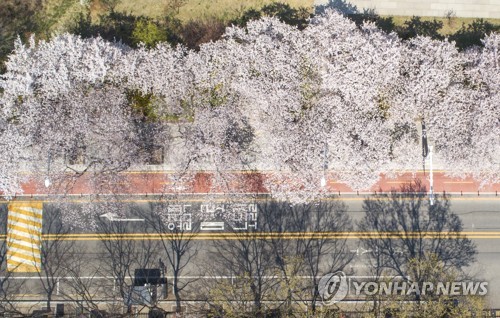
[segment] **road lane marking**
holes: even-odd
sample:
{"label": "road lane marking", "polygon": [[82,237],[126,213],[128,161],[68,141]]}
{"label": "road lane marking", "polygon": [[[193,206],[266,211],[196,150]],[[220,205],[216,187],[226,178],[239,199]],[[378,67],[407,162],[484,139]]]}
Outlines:
{"label": "road lane marking", "polygon": [[224,222],[201,222],[200,225],[200,230],[203,231],[210,230],[214,230],[223,231],[224,229]]}
{"label": "road lane marking", "polygon": [[12,233],[14,231],[7,231],[11,234],[7,234],[7,239],[9,244],[13,242],[21,245],[25,245],[31,248],[32,247],[37,246],[32,244],[32,239],[34,239],[34,235],[25,235],[24,233],[20,232]]}
{"label": "road lane marking", "polygon": [[[200,235],[190,236],[186,235],[183,237],[174,239],[181,240],[195,240],[199,241],[220,240],[249,240],[254,239],[258,240],[271,239],[295,240],[300,239],[322,239],[341,240],[348,239],[352,240],[367,239],[398,239],[403,238],[408,239],[412,238],[419,239],[435,239],[439,238],[444,239],[460,239],[464,238],[473,239],[500,239],[500,233],[493,235],[449,235],[433,236],[427,235],[423,236],[415,235],[410,235],[404,236],[398,235],[388,236],[390,235],[382,236],[367,235],[363,236],[348,235],[310,236],[228,236],[204,236]],[[129,236],[123,235],[119,237],[82,236],[80,237],[75,236],[69,237],[65,236],[56,238],[43,236],[42,240],[52,241],[56,240],[63,241],[101,241],[105,240],[116,241],[128,241],[155,240],[168,239],[168,236],[164,235],[150,236]]]}
{"label": "road lane marking", "polygon": [[10,214],[12,218],[16,218],[23,219],[34,222],[39,222],[40,220],[38,216],[32,216],[18,213],[18,212],[9,211],[9,215]]}
{"label": "road lane marking", "polygon": [[40,213],[35,209],[29,207],[23,208],[25,209],[14,206],[11,206],[9,209],[9,213],[16,213],[14,214],[18,216],[21,215],[27,216],[33,218],[37,220],[40,218]]}
{"label": "road lane marking", "polygon": [[14,231],[18,234],[25,236],[29,238],[33,235],[40,235],[41,233],[41,228],[36,228],[32,227],[28,228],[24,227],[25,226],[17,225],[20,223],[9,223],[7,226],[7,230],[10,231]]}
{"label": "road lane marking", "polygon": [[93,233],[81,234],[46,234],[42,235],[42,240],[82,241],[121,240],[159,240],[171,237],[178,239],[191,240],[239,240],[262,239],[285,239],[289,240],[300,239],[384,239],[414,238],[435,239],[437,238],[446,239],[468,238],[471,239],[500,239],[500,230],[493,232],[463,232],[459,233],[453,232],[410,232],[406,233],[400,232],[307,232],[303,233],[297,232],[284,233],[272,232],[261,232],[254,233],[250,232],[230,233],[194,233],[186,232],[177,236],[167,233],[158,234],[154,233],[138,233],[116,234],[97,234]]}
{"label": "road lane marking", "polygon": [[28,265],[26,265],[24,261],[20,262],[16,262],[12,260],[7,260],[7,265],[16,269],[16,272],[25,273],[39,272],[37,269],[32,266]]}
{"label": "road lane marking", "polygon": [[[174,236],[187,238],[196,237],[204,239],[236,237],[235,238],[247,237],[268,238],[339,238],[343,237],[354,238],[386,237],[390,238],[411,237],[438,238],[448,237],[453,238],[466,236],[467,237],[488,237],[495,238],[500,236],[500,231],[476,231],[452,232],[369,232],[352,231],[354,232],[286,232],[282,233],[278,232],[242,232],[236,233],[222,232],[206,232],[194,233],[190,232],[178,233],[164,233],[160,234],[154,233],[131,233],[115,234],[93,233],[48,234],[42,234],[42,240],[59,240],[57,239],[68,240],[76,239],[83,240],[120,239],[140,239],[168,237]],[[8,244],[14,247],[27,248],[26,246],[15,244],[9,242]],[[6,235],[0,235],[0,239],[5,239]]]}
{"label": "road lane marking", "polygon": [[[34,250],[39,250],[39,247],[37,246],[33,246],[33,245],[18,241],[17,243],[14,243],[10,241],[8,241],[7,244],[7,246],[12,248],[23,249],[29,252],[31,252]],[[6,239],[6,235],[4,235],[3,239]],[[2,238],[1,235],[0,238]]]}
{"label": "road lane marking", "polygon": [[25,247],[20,248],[9,245],[10,250],[11,248],[12,253],[16,253],[18,252],[25,253],[27,252],[32,253],[33,251],[34,250],[29,250],[29,248]]}
{"label": "road lane marking", "polygon": [[7,225],[7,233],[4,237],[7,242],[7,270],[10,272],[39,272],[41,267],[41,263],[40,246],[42,238],[42,219],[43,203],[39,201],[13,201],[8,204]]}
{"label": "road lane marking", "polygon": [[10,214],[9,213],[10,217],[8,217],[8,223],[13,224],[19,224],[22,226],[28,226],[31,228],[39,228],[42,226],[42,222],[41,215],[38,221],[34,221],[28,220],[24,218],[20,218]]}
{"label": "road lane marking", "polygon": [[40,263],[41,262],[41,258],[40,257],[25,255],[22,251],[18,252],[12,251],[10,253],[11,260],[19,259],[24,260],[26,260],[32,262],[36,262]]}

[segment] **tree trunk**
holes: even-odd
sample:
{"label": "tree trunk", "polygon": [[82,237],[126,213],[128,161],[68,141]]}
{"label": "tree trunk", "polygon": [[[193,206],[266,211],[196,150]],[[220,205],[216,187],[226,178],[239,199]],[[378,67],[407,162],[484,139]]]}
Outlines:
{"label": "tree trunk", "polygon": [[176,313],[180,313],[181,311],[181,298],[180,293],[178,287],[178,273],[175,273],[174,278],[173,286],[175,299],[176,301]]}
{"label": "tree trunk", "polygon": [[52,292],[48,292],[50,293],[47,293],[47,299],[46,306],[49,311],[51,308],[51,304]]}

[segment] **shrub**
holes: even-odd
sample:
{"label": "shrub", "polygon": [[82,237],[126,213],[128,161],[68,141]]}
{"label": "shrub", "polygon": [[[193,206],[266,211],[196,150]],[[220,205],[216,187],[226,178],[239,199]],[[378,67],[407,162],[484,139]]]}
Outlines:
{"label": "shrub", "polygon": [[142,43],[148,48],[154,47],[158,42],[163,42],[167,40],[167,34],[166,29],[161,27],[155,22],[149,19],[143,18],[136,21],[131,37],[133,45],[136,46]]}
{"label": "shrub", "polygon": [[348,14],[347,17],[354,22],[359,27],[366,21],[372,22],[376,24],[380,29],[388,33],[394,31],[396,27],[393,21],[393,17],[382,17],[376,14],[374,10],[364,10],[364,13],[354,14]]}
{"label": "shrub", "polygon": [[398,33],[399,37],[405,40],[419,36],[426,36],[430,37],[434,39],[442,40],[444,37],[438,32],[443,26],[443,22],[435,20],[431,21],[422,21],[420,17],[414,15],[409,21],[405,21],[404,26],[396,28],[396,32]]}
{"label": "shrub", "polygon": [[181,37],[183,42],[188,48],[198,50],[201,44],[206,43],[212,41],[217,41],[224,33],[225,29],[225,25],[223,21],[215,18],[209,18],[204,20],[191,20],[185,24],[181,31]]}
{"label": "shrub", "polygon": [[295,26],[302,30],[308,25],[308,20],[311,16],[310,12],[306,7],[294,8],[289,5],[290,4],[276,2],[264,6],[259,10],[254,9],[250,9],[246,11],[239,17],[230,22],[238,26],[244,26],[250,21],[259,19],[263,16],[277,17],[281,21],[284,23]]}
{"label": "shrub", "polygon": [[477,19],[470,24],[466,26],[463,24],[460,30],[458,30],[454,35],[450,36],[450,40],[455,41],[458,48],[462,50],[475,45],[482,46],[481,40],[487,35],[500,30],[500,25],[495,25],[489,22],[482,19]]}

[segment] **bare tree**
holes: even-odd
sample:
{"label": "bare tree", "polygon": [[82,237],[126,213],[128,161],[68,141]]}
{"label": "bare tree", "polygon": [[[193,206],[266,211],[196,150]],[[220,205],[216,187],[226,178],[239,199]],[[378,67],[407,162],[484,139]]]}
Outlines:
{"label": "bare tree", "polygon": [[[211,272],[215,282],[208,294],[208,303],[216,307],[223,305],[227,312],[229,307],[233,312],[250,311],[259,316],[267,310],[263,305],[264,301],[273,301],[273,310],[289,314],[306,303],[315,313],[319,295],[317,287],[321,274],[344,269],[351,259],[345,238],[335,238],[335,232],[352,230],[352,223],[346,212],[346,206],[340,201],[327,201],[310,204],[297,204],[269,199],[257,204],[258,218],[258,228],[233,231],[227,239],[216,239],[213,243],[213,252],[216,271]],[[236,297],[234,302],[230,297]]]}
{"label": "bare tree", "polygon": [[[372,254],[376,271],[379,275],[385,270],[396,274],[407,280],[411,278],[413,282],[421,283],[425,281],[431,281],[433,275],[430,271],[420,270],[415,266],[411,266],[412,263],[421,263],[433,257],[437,258],[441,264],[443,271],[459,271],[474,262],[477,252],[476,245],[462,233],[462,222],[457,214],[452,212],[449,199],[445,197],[437,197],[433,205],[429,204],[425,187],[419,182],[412,182],[401,187],[399,192],[378,195],[372,198],[367,198],[362,205],[365,215],[359,224],[360,230],[366,233],[367,237],[361,241]],[[420,301],[420,296],[416,294],[416,299]]]}
{"label": "bare tree", "polygon": [[[0,316],[5,316],[9,314],[22,314],[18,308],[13,295],[20,293],[24,281],[15,279],[12,270],[7,270],[7,262],[8,256],[7,252],[8,246],[8,237],[4,234],[0,234],[0,308]],[[0,224],[7,224],[7,213],[0,213]],[[3,210],[3,206],[0,210]]]}
{"label": "bare tree", "polygon": [[[265,241],[273,258],[273,265],[280,274],[283,286],[286,291],[285,296],[280,306],[285,311],[290,311],[293,303],[299,295],[297,289],[294,277],[302,274],[304,265],[302,256],[304,256],[301,241],[306,230],[305,223],[308,221],[303,217],[307,217],[308,207],[304,205],[292,205],[287,202],[270,200],[259,205],[259,214],[261,221],[261,231],[265,232],[272,233]],[[287,233],[292,233],[297,234],[298,239],[290,239],[286,237]]]}
{"label": "bare tree", "polygon": [[44,208],[43,231],[46,237],[40,241],[40,267],[37,271],[38,280],[42,289],[46,296],[46,307],[51,308],[53,298],[57,295],[61,277],[65,277],[72,265],[76,253],[75,246],[75,242],[71,240],[65,240],[65,236],[70,230],[68,226],[62,223],[61,218],[61,210],[56,207],[51,207],[46,205]]}
{"label": "bare tree", "polygon": [[198,253],[198,250],[193,239],[198,231],[199,227],[193,221],[193,215],[189,205],[184,203],[159,201],[150,204],[150,212],[144,216],[148,225],[153,232],[159,236],[159,243],[161,251],[161,255],[165,255],[168,268],[170,268],[173,278],[171,284],[176,303],[176,312],[182,312],[182,307],[183,291],[197,279],[185,279],[181,280],[181,276],[185,276],[192,269],[193,261]]}
{"label": "bare tree", "polygon": [[72,262],[72,266],[68,270],[65,277],[62,281],[62,285],[60,289],[60,293],[65,300],[71,300],[79,309],[88,308],[91,310],[99,310],[99,302],[103,300],[110,293],[106,292],[113,287],[112,280],[99,276],[106,272],[102,269],[104,261],[100,261],[102,254],[97,252],[91,252],[91,249],[96,249],[91,245],[89,248],[85,243],[76,242],[75,247],[75,251],[80,255],[85,255],[85,257],[75,257]]}
{"label": "bare tree", "polygon": [[[301,285],[301,290],[294,290],[288,287],[287,306],[290,310],[292,303],[292,299],[310,305],[313,314],[316,310],[316,305],[319,298],[317,287],[321,274],[342,270],[351,261],[352,257],[348,250],[347,241],[345,237],[336,238],[331,236],[336,232],[352,230],[352,222],[347,213],[347,207],[341,200],[326,200],[313,203],[292,205],[286,202],[269,201],[259,207],[264,231],[274,234],[267,240],[275,257],[276,265],[282,274],[282,278],[288,286],[295,286],[295,276],[303,275],[307,281]],[[289,233],[293,233],[293,240],[288,237]]]}
{"label": "bare tree", "polygon": [[[157,268],[160,246],[157,242],[146,237],[136,240],[126,236],[130,233],[148,233],[146,222],[135,222],[133,223],[109,220],[101,217],[98,224],[98,228],[101,238],[101,243],[103,256],[102,261],[102,272],[112,276],[115,282],[113,287],[104,292],[109,297],[116,300],[116,296],[120,300],[127,303],[130,299],[134,283],[135,269]],[[114,204],[119,206],[124,209],[123,203],[118,202]],[[154,298],[149,305],[153,306],[157,305]]]}
{"label": "bare tree", "polygon": [[[309,300],[308,304],[311,308],[313,315],[316,311],[318,302],[320,298],[318,291],[319,280],[323,274],[344,270],[345,266],[351,261],[353,256],[349,253],[349,249],[346,237],[331,237],[337,232],[347,232],[353,229],[352,221],[348,215],[346,205],[341,201],[321,201],[312,205],[312,211],[305,211],[301,213],[304,220],[305,233],[304,237],[298,240],[299,246],[303,256],[304,272],[311,279],[306,290],[310,292],[307,299]],[[307,236],[309,233],[314,234],[312,237]],[[296,222],[300,222],[300,218],[296,218]]]}
{"label": "bare tree", "polygon": [[[236,231],[231,234],[234,236],[226,240],[214,240],[213,245],[214,251],[212,259],[217,271],[214,276],[220,278],[216,280],[208,300],[209,304],[217,306],[225,305],[229,307],[237,305],[234,311],[242,315],[246,311],[250,310],[253,315],[260,316],[265,312],[264,301],[271,298],[279,282],[274,277],[276,261],[268,242],[262,238],[260,230],[250,229],[246,231]],[[221,276],[226,276],[235,277],[229,286],[227,278]],[[236,296],[234,300],[226,295]],[[221,294],[221,290],[228,295]]]}

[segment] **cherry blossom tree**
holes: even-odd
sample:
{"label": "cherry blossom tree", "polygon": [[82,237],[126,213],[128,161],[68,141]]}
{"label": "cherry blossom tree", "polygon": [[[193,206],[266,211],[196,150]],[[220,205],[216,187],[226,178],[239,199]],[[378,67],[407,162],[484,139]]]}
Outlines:
{"label": "cherry blossom tree", "polygon": [[19,158],[26,157],[21,148],[16,145],[21,144],[26,144],[28,141],[19,134],[16,127],[9,127],[9,123],[6,121],[0,121],[0,147],[4,153],[9,155],[1,156],[0,161],[0,192],[9,197],[16,193],[21,193],[22,191],[20,184],[27,179],[27,175],[23,175],[19,173],[20,168],[19,165]]}
{"label": "cherry blossom tree", "polygon": [[466,173],[472,173],[475,178],[485,183],[496,183],[500,182],[500,175],[498,167],[500,166],[500,141],[497,134],[500,124],[500,116],[498,112],[498,106],[500,99],[500,34],[496,33],[488,36],[483,40],[485,47],[481,50],[474,49],[466,53],[467,59],[471,66],[467,69],[468,81],[466,82],[474,91],[472,97],[471,105],[466,113],[472,117],[467,135],[470,141],[470,145],[466,151],[459,152],[461,161],[465,164],[450,171],[457,175],[463,175]]}
{"label": "cherry blossom tree", "polygon": [[[313,198],[325,190],[319,186],[327,170],[333,169],[339,179],[357,188],[364,188],[374,183],[381,172],[386,172],[391,165],[391,130],[385,119],[384,98],[389,92],[390,84],[397,80],[401,46],[396,36],[383,34],[372,25],[366,25],[361,31],[351,22],[334,13],[330,12],[311,21],[311,26],[302,32],[273,19],[264,19],[249,24],[246,30],[235,28],[228,30],[227,34],[246,47],[248,64],[247,77],[241,85],[250,100],[253,96],[252,110],[257,112],[256,128],[264,137],[259,148],[262,161],[260,168],[271,170],[266,184],[276,196],[301,200]],[[382,71],[386,76],[381,77]]]}
{"label": "cherry blossom tree", "polygon": [[[471,174],[483,183],[498,182],[499,146],[498,132],[499,36],[495,33],[486,38],[484,48],[459,53],[452,43],[420,37],[402,43],[395,34],[386,34],[368,22],[359,27],[338,13],[327,10],[314,17],[307,28],[301,31],[272,17],[250,22],[244,28],[230,26],[220,41],[203,44],[198,52],[162,44],[150,49],[142,46],[135,50],[97,38],[85,39],[65,34],[46,42],[23,44],[18,42],[0,82],[0,145],[12,156],[0,159],[0,190],[7,194],[20,191],[21,170],[50,173],[66,171],[73,179],[85,173],[92,173],[97,184],[109,176],[144,162],[144,149],[159,146],[169,150],[164,167],[173,170],[172,182],[188,184],[201,172],[209,172],[213,178],[207,186],[209,193],[244,192],[238,185],[244,184],[246,179],[232,171],[248,170],[263,174],[263,185],[277,198],[298,202],[308,201],[322,196],[329,191],[324,178],[334,178],[356,189],[367,189],[377,181],[381,174],[396,175],[402,170],[418,170],[421,162],[417,121],[424,119],[437,160],[453,175]],[[84,155],[77,166],[56,158],[76,153]]]}
{"label": "cherry blossom tree", "polygon": [[[488,50],[494,51],[494,41],[488,40],[491,45],[475,58],[459,53],[453,44],[424,37],[416,37],[406,46],[398,86],[394,91],[389,110],[396,124],[401,127],[410,127],[418,117],[426,120],[427,133],[435,150],[450,174],[461,176],[471,173],[481,181],[498,181],[498,160],[499,139],[491,136],[490,132],[498,130],[499,118],[492,105],[498,102],[498,88],[498,75],[484,76],[487,68],[495,70],[493,54],[489,55]],[[416,153],[407,152],[416,157]]]}
{"label": "cherry blossom tree", "polygon": [[[7,164],[4,168],[15,174],[22,168],[32,172],[42,172],[52,179],[57,179],[61,172],[72,172],[71,176],[80,175],[87,171],[102,172],[122,171],[129,167],[136,156],[140,144],[132,122],[132,116],[124,90],[111,84],[108,78],[108,72],[125,52],[125,48],[97,39],[84,40],[70,35],[62,35],[49,42],[42,41],[37,44],[32,41],[28,46],[18,42],[14,53],[7,64],[8,71],[3,77],[1,83],[3,90],[1,101],[3,118],[7,123],[0,138],[2,144],[11,149],[11,161],[16,162],[17,168]],[[82,152],[83,158],[77,168],[66,159],[74,157],[76,152]],[[7,194],[17,190],[13,184],[8,188],[4,184],[3,189]]]}

